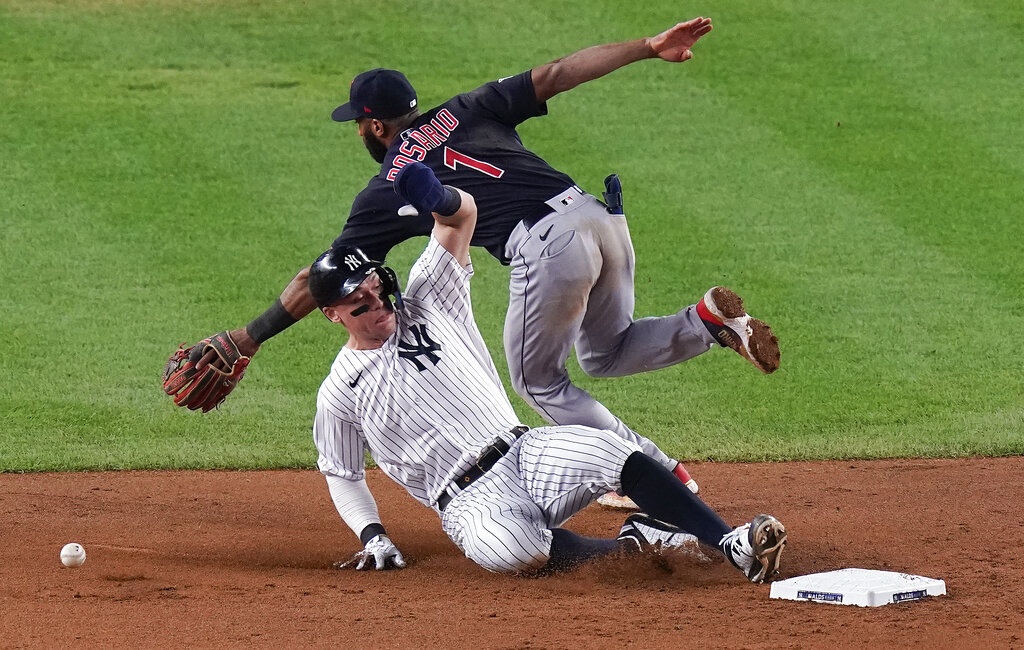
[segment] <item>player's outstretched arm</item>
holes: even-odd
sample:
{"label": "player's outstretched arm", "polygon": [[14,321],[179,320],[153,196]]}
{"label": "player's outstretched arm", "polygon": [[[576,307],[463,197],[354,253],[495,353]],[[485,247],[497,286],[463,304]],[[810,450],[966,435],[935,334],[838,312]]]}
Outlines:
{"label": "player's outstretched arm", "polygon": [[573,88],[583,83],[596,79],[630,63],[649,58],[659,58],[672,62],[681,62],[692,58],[691,47],[704,35],[712,30],[711,18],[698,17],[678,24],[656,36],[630,41],[594,46],[578,51],[532,70],[532,79],[538,101],[543,103],[557,94]]}
{"label": "player's outstretched arm", "polygon": [[176,405],[205,413],[219,406],[240,382],[250,361],[262,342],[293,324],[312,311],[314,304],[307,285],[308,267],[298,273],[271,307],[245,327],[217,333],[188,348],[183,345],[170,356],[164,370],[162,380],[164,392],[173,397]]}
{"label": "player's outstretched arm", "polygon": [[432,231],[434,238],[464,266],[469,264],[469,250],[477,219],[477,208],[472,196],[456,188],[442,185],[430,168],[417,161],[401,167],[394,181],[395,191],[405,200],[409,202],[419,213],[430,212],[435,220],[435,225]]}
{"label": "player's outstretched arm", "polygon": [[657,57],[670,62],[682,62],[692,58],[691,47],[703,36],[712,30],[711,18],[699,17],[679,24],[653,37],[646,39],[651,49]]}
{"label": "player's outstretched arm", "polygon": [[[317,308],[308,287],[309,266],[298,272],[285,288],[278,299],[262,314],[244,327],[229,331],[230,336],[242,354],[251,357],[259,348],[262,343],[303,318]],[[216,354],[210,351],[196,365],[197,371],[201,371],[211,362],[216,368],[220,361]]]}
{"label": "player's outstretched arm", "polygon": [[325,474],[334,505],[342,518],[359,538],[365,547],[346,561],[334,563],[334,566],[339,569],[354,565],[357,570],[399,568],[404,568],[406,563],[401,553],[388,536],[380,520],[376,503],[364,480],[351,480],[330,474]]}

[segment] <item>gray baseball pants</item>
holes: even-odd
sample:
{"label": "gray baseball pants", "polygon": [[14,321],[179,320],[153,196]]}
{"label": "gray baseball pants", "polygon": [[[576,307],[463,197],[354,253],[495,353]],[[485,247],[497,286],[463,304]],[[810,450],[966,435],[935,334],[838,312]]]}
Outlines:
{"label": "gray baseball pants", "polygon": [[[625,216],[609,214],[600,200],[573,187],[547,202],[554,211],[528,228],[521,222],[511,234],[505,252],[511,260],[510,299],[504,330],[504,345],[513,388],[544,418],[552,424],[579,424],[613,431],[630,440],[638,435],[588,393],[571,383],[565,364],[573,344],[582,370],[594,377],[622,376],[663,368],[689,359],[707,351],[715,341],[700,320],[693,304],[673,315],[633,320],[635,257]],[[642,450],[672,469],[674,463],[649,440],[643,439]]]}

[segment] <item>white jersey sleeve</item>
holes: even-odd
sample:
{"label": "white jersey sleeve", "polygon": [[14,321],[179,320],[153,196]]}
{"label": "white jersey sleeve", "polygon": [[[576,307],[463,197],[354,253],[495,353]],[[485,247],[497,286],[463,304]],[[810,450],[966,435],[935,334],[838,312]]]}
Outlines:
{"label": "white jersey sleeve", "polygon": [[313,425],[313,438],[319,453],[318,468],[323,474],[335,476],[350,480],[362,480],[365,476],[365,456],[367,445],[354,405],[347,397],[352,393],[340,390],[337,386],[338,381],[344,381],[335,367],[325,379],[320,388],[317,399],[317,410]]}
{"label": "white jersey sleeve", "polygon": [[470,292],[470,280],[474,274],[472,262],[465,267],[431,235],[429,242],[424,252],[415,262],[410,272],[409,282],[404,295],[419,303],[432,306],[457,322],[473,322],[473,316]]}
{"label": "white jersey sleeve", "polygon": [[380,524],[381,522],[376,502],[364,480],[355,481],[344,479],[329,473],[325,475],[331,497],[339,514],[356,536],[360,537],[363,530],[371,524]]}

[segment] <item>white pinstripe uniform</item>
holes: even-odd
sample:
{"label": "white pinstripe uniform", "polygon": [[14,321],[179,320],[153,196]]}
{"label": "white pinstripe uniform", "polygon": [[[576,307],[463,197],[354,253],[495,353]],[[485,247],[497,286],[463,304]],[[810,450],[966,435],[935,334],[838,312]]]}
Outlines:
{"label": "white pinstripe uniform", "polygon": [[519,423],[473,318],[469,287],[473,266],[462,267],[432,236],[424,253],[414,265],[396,317],[396,331],[380,348],[368,350],[341,349],[319,391],[313,434],[319,453],[318,468],[326,475],[354,481],[364,479],[365,448],[381,469],[420,502],[437,510],[437,500],[446,489],[455,494],[452,482],[472,467],[480,451],[500,436],[512,444],[510,451],[479,479],[455,496],[442,513],[442,528],[469,558],[490,571],[514,571],[540,567],[548,560],[552,537],[550,531],[605,492],[619,488],[622,465],[633,451],[655,451],[670,463],[651,441],[630,432],[625,434],[574,426],[555,426],[531,430],[517,440],[510,430]]}

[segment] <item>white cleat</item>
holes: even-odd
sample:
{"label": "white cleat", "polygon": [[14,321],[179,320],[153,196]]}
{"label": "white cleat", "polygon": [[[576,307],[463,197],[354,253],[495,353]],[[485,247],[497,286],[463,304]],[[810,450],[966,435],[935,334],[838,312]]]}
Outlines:
{"label": "white cleat", "polygon": [[785,528],[777,519],[770,515],[762,514],[757,516],[749,523],[736,528],[725,535],[719,543],[720,548],[728,560],[745,574],[749,581],[756,583],[769,582],[778,572],[781,555],[787,539]]}
{"label": "white cleat", "polygon": [[778,369],[780,362],[780,352],[777,338],[766,323],[750,316],[745,312],[742,299],[733,291],[725,287],[713,287],[707,291],[705,295],[697,305],[697,312],[705,326],[719,344],[732,349],[748,360],[757,368],[766,374],[770,374]]}
{"label": "white cleat", "polygon": [[650,551],[659,552],[668,549],[678,549],[687,551],[702,557],[706,557],[701,551],[697,537],[677,527],[653,518],[643,513],[638,513],[628,517],[624,523],[617,538],[621,541],[625,540],[635,543],[640,551],[646,552]]}

